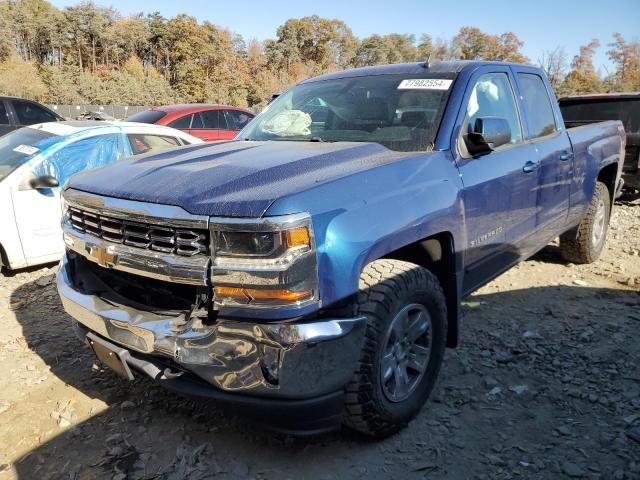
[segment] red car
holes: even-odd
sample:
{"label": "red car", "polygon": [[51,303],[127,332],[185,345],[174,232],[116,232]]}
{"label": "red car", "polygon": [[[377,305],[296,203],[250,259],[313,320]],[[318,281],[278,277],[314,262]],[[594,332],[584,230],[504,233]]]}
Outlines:
{"label": "red car", "polygon": [[125,119],[124,121],[145,123],[168,126],[181,130],[205,141],[231,140],[256,114],[248,110],[230,106],[211,104],[178,104],[151,108],[133,115]]}

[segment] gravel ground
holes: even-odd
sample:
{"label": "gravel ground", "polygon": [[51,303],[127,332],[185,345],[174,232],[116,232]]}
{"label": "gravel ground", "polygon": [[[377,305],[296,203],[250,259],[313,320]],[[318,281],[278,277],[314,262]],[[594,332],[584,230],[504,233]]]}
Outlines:
{"label": "gravel ground", "polygon": [[55,268],[44,268],[0,277],[0,422],[0,479],[186,479],[222,478],[290,479],[377,478],[482,479],[541,478],[640,479],[640,438],[634,442],[628,434],[640,427],[640,344],[636,336],[640,327],[640,200],[629,200],[616,207],[604,256],[594,265],[580,266],[563,263],[554,244],[484,287],[465,302],[461,347],[447,352],[441,377],[433,397],[407,429],[379,443],[345,430],[315,438],[294,438],[267,432],[258,426],[220,411],[214,404],[182,399],[142,379],[128,384],[102,368],[72,334],[53,285]]}

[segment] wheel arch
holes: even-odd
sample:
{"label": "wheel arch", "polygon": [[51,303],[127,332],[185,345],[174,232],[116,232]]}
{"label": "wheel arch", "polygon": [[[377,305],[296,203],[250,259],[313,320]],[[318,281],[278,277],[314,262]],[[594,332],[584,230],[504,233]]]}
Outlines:
{"label": "wheel arch", "polygon": [[613,206],[616,187],[616,181],[618,169],[618,164],[615,162],[607,165],[601,168],[598,173],[597,181],[604,183],[608,188],[611,202],[611,209]]}
{"label": "wheel arch", "polygon": [[411,243],[386,254],[380,258],[407,261],[418,265],[428,270],[436,276],[444,292],[447,306],[447,347],[453,348],[458,345],[459,331],[459,318],[460,292],[456,264],[456,254],[454,238],[451,232],[445,231],[429,236]]}

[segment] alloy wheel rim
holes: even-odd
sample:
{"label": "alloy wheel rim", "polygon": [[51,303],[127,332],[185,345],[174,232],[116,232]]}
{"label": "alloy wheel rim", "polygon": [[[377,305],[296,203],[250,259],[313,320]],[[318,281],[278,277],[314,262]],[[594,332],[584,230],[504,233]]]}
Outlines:
{"label": "alloy wheel rim", "polygon": [[598,247],[603,239],[606,226],[606,217],[607,215],[605,202],[602,200],[600,200],[597,206],[596,211],[594,217],[594,223],[592,231],[592,243],[594,247]]}
{"label": "alloy wheel rim", "polygon": [[391,322],[385,340],[385,347],[382,353],[380,374],[383,392],[387,399],[392,402],[400,402],[406,400],[416,389],[423,377],[427,369],[431,355],[432,345],[432,322],[428,311],[424,305],[413,303],[401,309],[395,316]]}

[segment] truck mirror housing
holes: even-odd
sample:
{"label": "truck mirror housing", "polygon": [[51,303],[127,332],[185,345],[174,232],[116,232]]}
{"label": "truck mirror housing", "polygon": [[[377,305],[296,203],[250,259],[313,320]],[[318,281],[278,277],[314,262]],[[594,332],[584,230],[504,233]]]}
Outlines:
{"label": "truck mirror housing", "polygon": [[509,143],[511,139],[511,132],[509,124],[506,119],[499,117],[480,117],[475,119],[473,127],[473,131],[464,136],[466,147],[470,154],[474,156],[486,154],[492,151],[502,145]]}
{"label": "truck mirror housing", "polygon": [[50,175],[40,175],[42,176],[37,176],[30,179],[28,183],[29,187],[36,190],[41,189],[53,188],[59,186],[59,181],[54,177]]}

